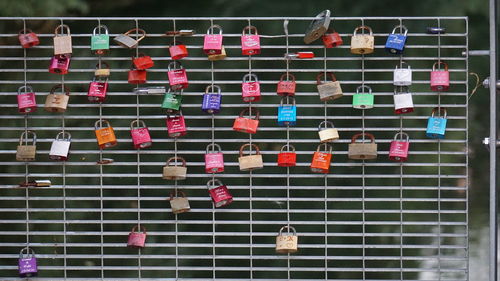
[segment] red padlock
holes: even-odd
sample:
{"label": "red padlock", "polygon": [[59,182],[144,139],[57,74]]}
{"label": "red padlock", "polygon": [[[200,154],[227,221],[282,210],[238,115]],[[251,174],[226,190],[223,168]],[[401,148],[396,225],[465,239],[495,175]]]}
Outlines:
{"label": "red padlock", "polygon": [[154,66],[154,63],[150,56],[148,56],[143,53],[139,53],[138,57],[133,57],[132,60],[134,65],[136,69],[141,70],[149,69],[150,68]]}
{"label": "red padlock", "polygon": [[[277,94],[281,96],[285,96],[290,95],[288,96],[293,96],[295,95],[296,87],[296,80],[294,75],[289,73],[285,73],[281,75],[280,80],[277,85]],[[286,81],[284,80],[286,77]]]}
{"label": "red padlock", "polygon": [[214,143],[215,144],[211,144],[207,145],[205,157],[205,169],[206,173],[219,173],[224,171],[224,165],[223,154],[219,145]]}
{"label": "red padlock", "polygon": [[88,100],[91,102],[104,102],[105,100],[108,87],[108,78],[94,77],[92,81],[89,86],[88,93]]}
{"label": "red padlock", "polygon": [[145,246],[146,235],[147,235],[145,227],[141,225],[140,227],[142,231],[138,232],[137,231],[138,225],[134,226],[129,234],[128,238],[127,247],[138,248],[144,248]]}
{"label": "red padlock", "polygon": [[35,112],[37,109],[37,105],[36,101],[35,94],[31,86],[25,85],[27,86],[23,86],[19,87],[18,92],[17,98],[18,106],[18,112],[21,113],[28,113]]}
{"label": "red padlock", "polygon": [[260,84],[256,75],[254,74],[247,74],[243,76],[242,91],[242,97],[244,102],[256,102],[260,100],[261,99]]}
{"label": "red padlock", "polygon": [[[278,153],[277,163],[278,161],[278,166],[283,167],[291,167],[296,166],[296,156],[295,147],[289,144],[287,144],[283,146],[282,147],[279,154]],[[286,152],[284,151],[286,148]]]}
{"label": "red padlock", "polygon": [[40,43],[38,36],[30,29],[23,29],[19,31],[18,36],[19,41],[23,48],[31,48],[31,47],[39,45]]}
{"label": "red padlock", "polygon": [[[260,49],[260,38],[258,34],[257,28],[254,26],[249,25],[244,28],[242,32],[241,40],[242,52],[243,55],[253,55],[260,54],[261,50]],[[252,30],[254,31],[254,34],[251,34]],[[247,30],[249,34],[245,34]]]}
{"label": "red padlock", "polygon": [[172,45],[169,46],[169,50],[172,60],[178,60],[188,56],[188,52],[186,46],[182,42],[178,41],[173,41]]}
{"label": "red padlock", "polygon": [[134,148],[137,149],[141,149],[150,147],[152,144],[152,140],[150,136],[149,130],[145,124],[145,122],[141,120],[133,120],[130,125],[131,131],[131,135],[133,142]]}
{"label": "red padlock", "polygon": [[71,59],[71,54],[63,54],[59,55],[54,55],[51,60],[49,68],[49,72],[52,73],[57,74],[61,74],[63,75],[68,73]]}
{"label": "red padlock", "polygon": [[[403,132],[400,132],[395,135],[393,141],[391,141],[389,153],[389,159],[393,161],[403,162],[407,161],[409,149],[409,135]],[[398,139],[398,135],[399,137],[400,135],[399,140]]]}
{"label": "red padlock", "polygon": [[209,191],[209,193],[216,208],[217,207],[221,207],[225,206],[229,204],[233,201],[233,198],[228,189],[227,186],[222,184],[222,182],[217,179],[212,179],[207,182],[207,186]]}
{"label": "red padlock", "polygon": [[[222,40],[223,42],[222,28],[218,25],[213,25],[208,28],[207,33],[204,37],[204,42],[203,51],[208,55],[214,55],[221,54],[222,52]],[[219,29],[219,34],[213,34],[214,30],[215,29]],[[208,33],[211,32],[212,34]]]}
{"label": "red padlock", "polygon": [[[174,61],[170,63],[169,62],[168,69],[168,73],[167,71],[170,86],[173,91],[177,90],[184,89],[188,87],[188,81],[186,71],[183,67],[181,63],[178,61]],[[178,64],[178,69],[177,67]]]}
{"label": "red padlock", "polygon": [[[332,155],[332,147],[328,144],[324,143],[326,144],[322,144],[318,145],[317,149],[314,153],[311,165],[311,171],[315,173],[328,173],[329,171]],[[320,152],[320,145],[324,145],[325,149],[325,152]]]}
{"label": "red padlock", "polygon": [[147,73],[146,70],[137,70],[133,65],[131,69],[128,73],[128,83],[131,84],[143,84],[147,82],[146,77],[147,77]]}
{"label": "red padlock", "polygon": [[168,135],[171,137],[179,137],[185,135],[187,132],[184,117],[180,111],[178,115],[170,116],[167,117],[166,122],[167,127],[168,131]]}
{"label": "red padlock", "polygon": [[[259,118],[260,114],[258,109],[252,109],[251,107],[241,111],[239,117],[236,118],[233,125],[233,130],[246,133],[255,134],[257,131],[259,124]],[[248,113],[250,118],[244,117],[244,113]],[[255,112],[255,117],[253,120],[251,117],[253,112]]]}
{"label": "red padlock", "polygon": [[343,42],[341,37],[338,32],[335,31],[331,29],[328,29],[326,33],[322,36],[322,40],[325,47],[327,48],[331,48],[339,46],[343,44]]}

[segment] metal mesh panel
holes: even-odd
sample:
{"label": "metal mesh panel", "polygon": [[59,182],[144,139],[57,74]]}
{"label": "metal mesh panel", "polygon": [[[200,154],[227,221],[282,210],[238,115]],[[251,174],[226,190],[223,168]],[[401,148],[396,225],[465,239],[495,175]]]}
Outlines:
{"label": "metal mesh panel", "polygon": [[[2,35],[0,107],[3,111],[0,140],[0,176],[2,181],[0,215],[0,280],[17,280],[17,260],[20,250],[27,245],[36,251],[39,265],[39,280],[424,280],[468,280],[467,189],[468,185],[467,130],[467,58],[460,55],[467,47],[467,17],[416,18],[387,18],[334,18],[332,25],[344,38],[344,46],[326,50],[319,42],[304,46],[303,33],[312,18],[288,18],[288,37],[283,28],[285,18],[31,18],[0,18],[8,33]],[[165,122],[166,114],[159,108],[163,96],[151,94],[136,95],[126,80],[132,54],[143,52],[153,57],[156,66],[148,70],[148,86],[167,85],[168,46],[173,40],[163,32],[176,29],[197,29],[198,35],[177,38],[187,45],[190,55],[181,62],[187,70],[190,85],[183,93],[183,110],[189,134],[176,139],[168,137]],[[232,131],[233,120],[248,104],[241,102],[241,78],[248,73],[258,74],[262,90],[262,100],[251,105],[261,111],[259,131],[254,135]],[[111,43],[111,54],[101,57],[91,55],[89,46],[91,31],[100,22],[108,26],[112,37],[137,26],[149,33],[136,50],[128,50]],[[211,143],[218,143],[224,152],[225,172],[214,176],[227,185],[235,201],[227,207],[214,208],[205,185],[213,177],[204,172],[205,147]],[[52,34],[39,32],[36,27],[56,26],[61,23],[68,24],[72,31],[74,51],[69,75],[62,76],[46,72],[52,52]],[[283,127],[277,125],[276,114],[280,99],[275,92],[279,77],[288,71],[297,77],[297,126]],[[329,175],[312,174],[309,167],[313,153],[319,144],[318,125],[323,120],[333,121],[341,137],[333,143],[333,158]],[[401,60],[408,62],[413,70],[413,84],[410,88],[415,106],[414,114],[394,115],[392,73]],[[107,102],[100,104],[89,103],[86,98],[88,83],[100,58],[112,68]],[[347,151],[351,137],[358,132],[373,133],[379,148],[377,161],[348,160]],[[224,44],[229,56],[223,61],[209,62],[202,51],[203,33],[214,22],[224,29]],[[363,56],[349,54],[351,32],[362,23],[374,29],[376,49],[374,54]],[[335,73],[343,88],[344,96],[332,102],[320,102],[316,88],[316,75],[326,70]],[[62,114],[44,112],[43,103],[52,86],[62,82],[71,89],[68,111]],[[263,156],[265,169],[242,173],[238,168],[239,147],[248,142],[258,144]],[[448,108],[448,126],[445,140],[425,138],[427,119],[436,105]],[[19,135],[28,128],[38,134],[36,162],[15,162],[15,156]],[[446,61],[450,67],[451,87],[448,92],[438,93],[429,90],[429,71],[436,60]],[[249,24],[256,26],[261,36],[262,54],[251,57],[241,55],[240,42],[241,29]],[[274,247],[278,230],[286,224],[297,229],[299,251],[295,254],[276,254]],[[383,49],[388,34],[400,22],[409,29],[407,46],[403,56],[390,55]],[[100,119],[109,120],[118,137],[118,147],[98,150],[93,130],[94,122]],[[68,162],[48,161],[50,145],[59,131],[71,132],[73,138]],[[410,134],[410,156],[407,163],[388,161],[389,143],[400,130]],[[153,138],[153,147],[142,150],[132,149],[129,124],[139,118],[147,123]],[[161,173],[166,159],[176,154],[187,159],[188,175],[184,181],[162,180]],[[25,83],[32,86],[37,95],[39,110],[26,116],[17,113],[16,92]],[[200,110],[204,88],[212,83],[222,87],[222,111],[209,116]],[[352,109],[352,97],[358,85],[370,85],[375,95],[375,108],[366,110]],[[167,200],[171,191],[186,191],[192,210],[187,213],[173,215]],[[41,45],[24,51],[17,43],[16,32],[24,25],[40,34]],[[297,148],[297,167],[277,167],[276,158],[281,146],[289,142]],[[139,250],[126,247],[128,233],[137,224],[147,228],[146,248]],[[19,182],[50,178],[52,187],[18,188]],[[283,54],[310,50],[316,54],[314,59],[285,59]],[[426,26],[445,26],[448,33],[439,35],[425,34]],[[95,165],[101,158],[113,158],[114,164]]]}

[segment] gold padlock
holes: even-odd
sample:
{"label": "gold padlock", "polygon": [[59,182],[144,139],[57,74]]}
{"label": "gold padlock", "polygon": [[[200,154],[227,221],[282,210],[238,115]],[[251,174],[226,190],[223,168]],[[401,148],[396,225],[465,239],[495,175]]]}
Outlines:
{"label": "gold padlock", "polygon": [[[358,26],[354,31],[354,33],[351,40],[351,45],[350,49],[352,54],[370,54],[374,52],[374,38],[372,30],[370,27],[363,25],[362,26]],[[357,34],[358,29],[359,30],[365,30],[369,31],[369,34]]]}
{"label": "gold padlock", "polygon": [[[167,160],[166,164],[167,165],[163,167],[163,179],[176,180],[183,180],[186,178],[187,172],[186,162],[184,158],[180,157],[172,157]],[[177,166],[178,162],[182,162],[181,166]],[[176,161],[173,164],[172,161]]]}
{"label": "gold padlock", "polygon": [[[298,236],[297,236],[295,228],[291,226],[284,226],[279,230],[279,234],[276,238],[276,249],[275,247],[276,252],[281,254],[296,253],[298,250]],[[283,235],[283,231],[286,229],[288,230],[286,235]],[[292,234],[289,234],[291,230]]]}
{"label": "gold padlock", "polygon": [[318,132],[321,144],[322,143],[331,142],[340,138],[339,137],[338,131],[334,126],[332,122],[328,121],[323,121],[318,125],[319,132]]}
{"label": "gold padlock", "polygon": [[[321,102],[322,101],[334,100],[343,96],[343,93],[341,88],[340,83],[336,78],[334,74],[330,72],[321,72],[316,76],[317,82],[317,87]],[[325,81],[323,82],[321,81],[321,77],[322,77],[325,76]],[[330,77],[331,81],[326,81],[326,77]]]}
{"label": "gold padlock", "polygon": [[169,199],[171,207],[172,213],[177,214],[186,212],[190,211],[190,205],[185,193],[182,191],[177,191],[177,196],[181,195],[179,196],[181,197],[174,197],[174,191],[173,191],[171,192],[170,193],[170,199]]}
{"label": "gold padlock", "polygon": [[[257,145],[248,143],[241,146],[240,149],[239,166],[241,171],[249,171],[251,170],[263,168],[263,161],[262,156],[259,149]],[[243,151],[246,146],[247,148],[247,145],[250,149],[249,153],[253,152],[251,150],[252,146],[255,149],[256,153],[255,155],[249,155],[243,156]]]}
{"label": "gold padlock", "polygon": [[222,46],[221,54],[208,55],[208,60],[211,61],[216,61],[225,59],[227,57],[226,52],[224,46]]}
{"label": "gold padlock", "polygon": [[95,75],[97,77],[109,77],[110,75],[110,68],[108,63],[104,62],[99,62],[101,63],[96,64]]}
{"label": "gold padlock", "polygon": [[[69,90],[66,86],[61,84],[56,84],[51,90],[49,96],[48,94],[46,100],[44,109],[49,112],[64,112],[66,111],[69,99],[69,94],[70,94]],[[65,92],[56,94],[55,90],[59,89],[60,88]]]}
{"label": "gold padlock", "polygon": [[[34,161],[36,156],[36,136],[35,132],[31,131],[26,131],[22,133],[20,137],[19,144],[17,147],[16,160],[19,161]],[[32,143],[31,145],[27,144],[29,143],[29,136],[31,134]]]}
{"label": "gold padlock", "polygon": [[[64,24],[62,24],[55,28],[55,34],[53,38],[54,48],[54,55],[71,54],[72,52],[72,42],[70,30],[69,26]],[[66,34],[64,34],[64,28],[68,29]],[[59,32],[60,29],[60,34]]]}
{"label": "gold padlock", "polygon": [[[369,133],[358,133],[352,137],[351,142],[348,148],[348,155],[349,159],[362,160],[377,159],[377,144],[375,143],[375,139],[373,135]],[[356,139],[364,135],[372,141],[369,143],[356,143]]]}

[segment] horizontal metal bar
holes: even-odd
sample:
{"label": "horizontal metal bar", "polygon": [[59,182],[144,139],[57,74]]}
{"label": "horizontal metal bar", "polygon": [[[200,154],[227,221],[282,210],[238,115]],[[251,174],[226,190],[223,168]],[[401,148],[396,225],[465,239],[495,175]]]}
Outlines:
{"label": "horizontal metal bar", "polygon": [[[124,21],[149,20],[157,21],[160,20],[174,20],[178,21],[187,20],[204,21],[223,20],[234,21],[239,20],[246,22],[249,20],[264,21],[277,20],[275,21],[292,20],[305,20],[309,21],[317,18],[315,17],[0,17],[0,20],[52,20],[56,21],[67,20],[79,21],[100,20]],[[468,17],[461,16],[442,16],[424,17],[420,16],[404,17],[379,17],[381,16],[373,17],[338,17],[332,16],[331,20],[344,20],[348,21],[363,20],[437,20],[468,20]]]}

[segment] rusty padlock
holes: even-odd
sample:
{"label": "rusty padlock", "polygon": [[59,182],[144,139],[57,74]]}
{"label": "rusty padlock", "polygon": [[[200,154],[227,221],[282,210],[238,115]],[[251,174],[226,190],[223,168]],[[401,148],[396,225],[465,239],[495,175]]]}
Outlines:
{"label": "rusty padlock", "polygon": [[[136,248],[143,248],[145,247],[146,235],[147,237],[146,229],[145,227],[141,225],[142,226],[135,225],[137,226],[134,226],[129,234],[128,238],[127,247]],[[139,228],[141,229],[138,233],[137,229]]]}
{"label": "rusty padlock", "polygon": [[[278,155],[277,160],[278,166],[283,167],[289,167],[296,166],[296,159],[297,157],[294,146],[289,144],[286,144],[281,147],[280,153]],[[286,148],[286,153],[285,151]]]}
{"label": "rusty padlock", "polygon": [[[258,34],[257,28],[254,26],[249,25],[244,28],[242,32],[241,41],[242,54],[245,55],[255,55],[260,54],[261,50],[260,49],[260,38]],[[254,34],[251,34],[252,30],[254,31]],[[248,31],[248,34],[245,32]]]}
{"label": "rusty padlock", "polygon": [[188,52],[186,46],[182,42],[178,41],[174,41],[173,40],[172,45],[169,46],[169,52],[172,59],[173,60],[178,60],[188,56]]}
{"label": "rusty padlock", "polygon": [[110,68],[109,64],[103,61],[100,61],[100,62],[96,64],[96,68],[94,74],[94,76],[99,77],[109,77],[110,75]]}
{"label": "rusty padlock", "polygon": [[18,106],[18,112],[21,113],[31,113],[36,111],[37,109],[36,97],[34,92],[31,86],[27,85],[26,86],[22,86],[18,88],[17,100]]}
{"label": "rusty padlock", "polygon": [[185,193],[185,192],[178,190],[176,196],[174,191],[171,191],[170,194],[169,203],[170,201],[171,209],[172,213],[177,214],[188,212],[190,211],[190,207],[188,199]]}
{"label": "rusty padlock", "polygon": [[318,132],[321,144],[322,143],[331,142],[340,138],[339,137],[338,131],[334,126],[334,124],[330,121],[321,121],[318,127],[319,131]]}
{"label": "rusty padlock", "polygon": [[186,70],[179,61],[173,61],[168,64],[168,73],[167,71],[170,87],[173,91],[187,88],[189,84],[186,72]]}
{"label": "rusty padlock", "polygon": [[[128,48],[136,48],[141,40],[142,40],[146,37],[146,33],[143,29],[135,28],[130,30],[123,34],[119,35],[113,39],[115,42],[123,47]],[[142,35],[136,39],[133,39],[130,35],[130,34],[135,31],[138,37],[140,33]]]}
{"label": "rusty padlock", "polygon": [[27,29],[21,29],[18,33],[18,38],[20,43],[23,48],[30,48],[39,45],[40,43],[38,36],[30,29],[25,28]]}
{"label": "rusty padlock", "polygon": [[219,173],[224,171],[224,165],[223,154],[221,150],[221,147],[217,144],[214,143],[207,145],[205,157],[205,169],[206,173]]}
{"label": "rusty padlock", "polygon": [[[53,39],[54,47],[54,55],[71,54],[72,52],[72,40],[69,26],[64,24],[60,24],[55,30]],[[68,33],[64,34],[64,28],[66,28],[67,32]]]}
{"label": "rusty padlock", "polygon": [[134,148],[137,149],[141,149],[150,147],[152,144],[152,140],[150,135],[149,130],[144,121],[140,120],[133,120],[130,124],[131,131],[131,135],[133,142]]}
{"label": "rusty padlock", "polygon": [[[320,100],[326,102],[324,101],[334,100],[339,98],[343,96],[343,94],[340,83],[332,72],[321,72],[317,75],[316,79],[318,92],[320,97]],[[331,81],[326,82],[326,77],[330,77]],[[322,77],[325,76],[325,81],[323,82],[321,81],[321,77]]]}
{"label": "rusty padlock", "polygon": [[328,29],[326,33],[322,36],[322,39],[323,43],[326,48],[333,48],[339,46],[343,44],[343,41],[339,33],[332,29]]}
{"label": "rusty padlock", "polygon": [[[283,254],[296,253],[298,250],[298,237],[295,228],[291,226],[284,226],[279,230],[279,234],[276,238],[276,247],[275,249],[277,253]],[[289,231],[284,236],[283,232],[285,229]]]}
{"label": "rusty padlock", "polygon": [[49,154],[49,159],[59,161],[65,161],[68,159],[69,151],[71,143],[71,134],[68,132],[63,131],[58,133],[55,139],[52,143],[51,148]]}
{"label": "rusty padlock", "polygon": [[322,144],[318,145],[317,149],[313,156],[310,168],[312,172],[317,173],[329,173],[329,171],[332,155],[332,146],[326,143],[323,143],[325,150],[324,148],[325,153],[320,151],[320,147]]}
{"label": "rusty padlock", "polygon": [[[173,180],[182,180],[186,179],[187,171],[186,162],[184,158],[180,157],[176,156],[178,157],[170,157],[166,162],[166,166],[163,167],[163,174],[162,178],[164,179]],[[180,166],[177,164],[181,164]]]}
{"label": "rusty padlock", "polygon": [[[352,54],[370,54],[374,52],[374,38],[372,30],[370,27],[363,25],[355,28],[351,41],[351,45],[350,49]],[[366,30],[370,33],[368,34],[358,34],[356,33],[360,30]]]}
{"label": "rusty padlock", "polygon": [[[288,96],[293,96],[295,95],[296,87],[296,80],[294,75],[289,73],[285,73],[281,75],[280,80],[277,85],[277,94],[283,96],[290,95]],[[283,79],[287,78],[286,79],[286,80]]]}
{"label": "rusty padlock", "polygon": [[[248,171],[256,169],[260,169],[263,168],[263,161],[261,153],[260,155],[260,150],[256,144],[252,144],[248,143],[241,146],[240,149],[238,161],[239,161],[239,167],[241,171]],[[243,151],[245,147],[249,147],[249,155],[243,155]],[[254,148],[256,154],[254,155],[251,154],[252,152],[251,148]]]}
{"label": "rusty padlock", "polygon": [[132,65],[131,68],[128,73],[128,83],[131,84],[143,84],[147,82],[147,74],[146,70],[140,70],[136,69],[134,65]]}
{"label": "rusty padlock", "polygon": [[228,189],[226,185],[223,184],[220,180],[216,179],[212,179],[207,182],[207,187],[212,200],[216,208],[225,206],[229,204],[233,201],[233,198]]}
{"label": "rusty padlock", "polygon": [[[49,96],[48,94],[46,100],[44,109],[49,112],[64,112],[66,111],[69,100],[69,95],[70,93],[69,88],[64,85],[60,84],[58,84],[52,87]],[[65,92],[56,94],[54,90],[61,89]]]}
{"label": "rusty padlock", "polygon": [[174,137],[174,138],[182,136],[187,134],[187,130],[184,117],[181,111],[179,111],[179,113],[172,116],[167,116],[166,123],[169,137]]}
{"label": "rusty padlock", "polygon": [[[19,144],[17,147],[16,158],[17,161],[34,161],[36,157],[36,136],[35,132],[31,131],[27,131],[23,132],[20,137]],[[31,143],[33,144],[29,144],[30,134],[31,136]]]}
{"label": "rusty padlock", "polygon": [[[358,133],[353,136],[350,143],[348,147],[348,155],[349,159],[362,160],[368,160],[377,158],[377,144],[375,143],[375,139],[373,135],[369,133]],[[361,143],[355,141],[359,138],[363,136],[363,135],[369,138],[370,142],[368,143],[364,142],[364,137]]]}
{"label": "rusty padlock", "polygon": [[132,61],[136,69],[141,70],[149,69],[150,68],[154,66],[154,63],[151,57],[146,55],[143,53],[139,53],[137,57],[132,57]]}
{"label": "rusty padlock", "polygon": [[117,140],[113,129],[110,124],[107,120],[97,120],[95,123],[95,133],[99,148],[102,149],[109,148],[117,145]]}
{"label": "rusty padlock", "polygon": [[[259,118],[260,114],[258,109],[254,109],[250,107],[250,108],[243,109],[240,113],[239,117],[236,118],[233,125],[233,130],[246,133],[254,134],[257,132],[259,124]],[[249,113],[249,118],[245,117],[244,118],[245,113]],[[252,118],[252,112],[255,112],[255,118]]]}
{"label": "rusty padlock", "polygon": [[259,83],[257,75],[253,74],[246,74],[243,76],[242,83],[242,98],[244,102],[256,102],[260,100],[261,98],[260,81]]}

